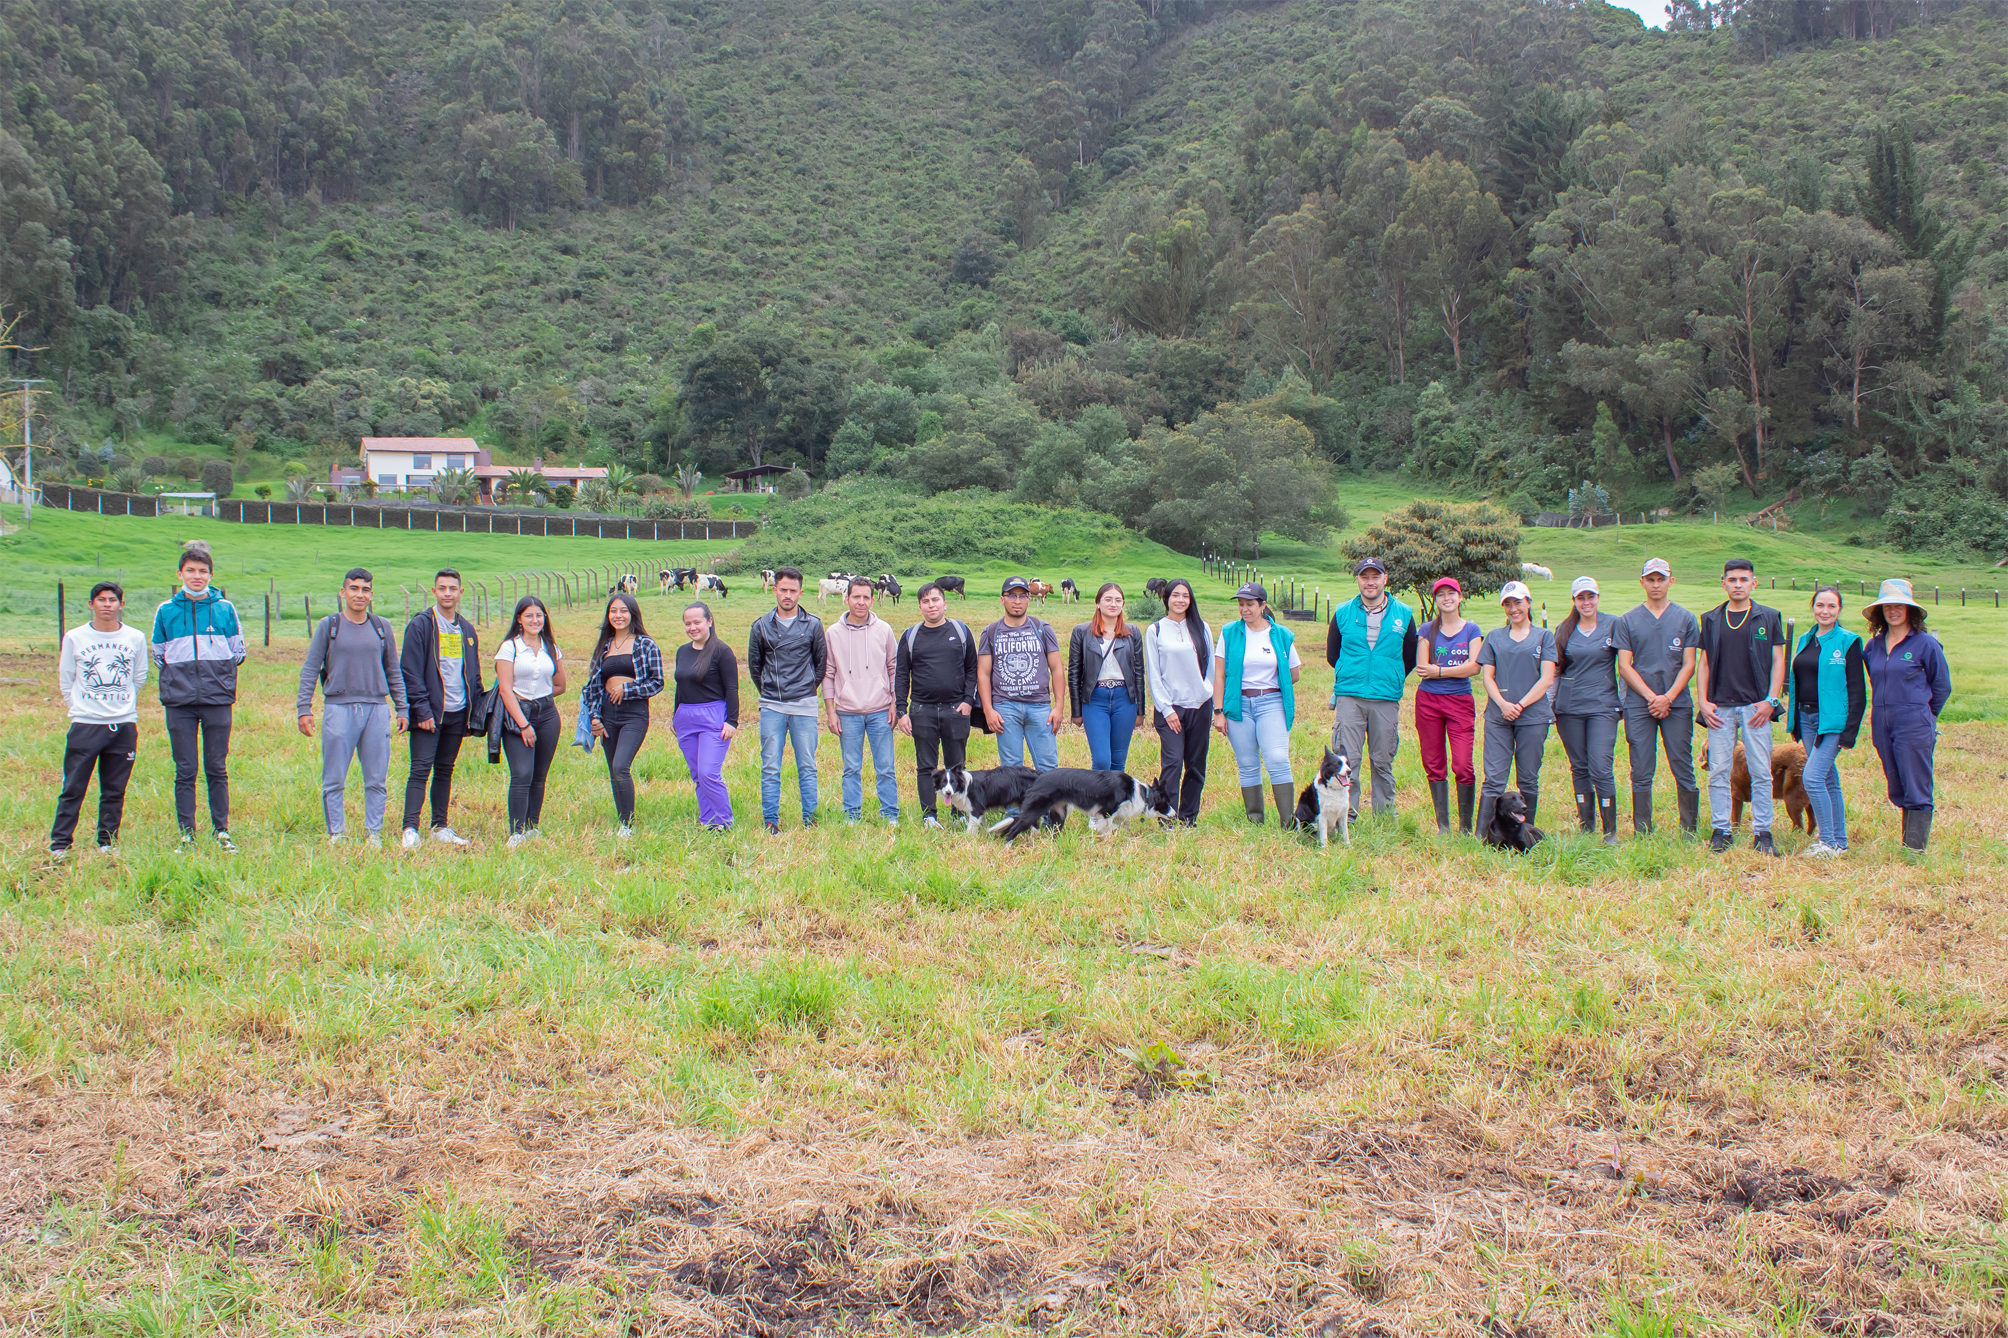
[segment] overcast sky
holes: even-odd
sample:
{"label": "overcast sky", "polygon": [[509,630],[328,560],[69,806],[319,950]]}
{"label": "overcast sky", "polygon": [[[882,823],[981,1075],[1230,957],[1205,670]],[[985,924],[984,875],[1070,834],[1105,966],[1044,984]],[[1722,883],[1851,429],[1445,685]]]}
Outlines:
{"label": "overcast sky", "polygon": [[1616,6],[1629,9],[1641,15],[1648,27],[1664,27],[1666,19],[1664,0],[1608,0]]}

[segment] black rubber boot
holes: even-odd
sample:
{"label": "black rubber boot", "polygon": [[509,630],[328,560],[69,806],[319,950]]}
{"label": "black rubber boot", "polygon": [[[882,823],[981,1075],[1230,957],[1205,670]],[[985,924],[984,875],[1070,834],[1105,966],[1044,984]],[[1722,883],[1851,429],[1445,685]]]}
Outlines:
{"label": "black rubber boot", "polygon": [[1633,826],[1635,834],[1650,834],[1654,831],[1652,791],[1650,788],[1634,788],[1632,792],[1633,816]]}
{"label": "black rubber boot", "polygon": [[1471,836],[1473,832],[1473,816],[1476,788],[1474,784],[1458,783],[1457,794],[1460,835]]}
{"label": "black rubber boot", "polygon": [[1448,784],[1448,780],[1432,780],[1429,785],[1434,805],[1438,835],[1446,835],[1450,833]]}
{"label": "black rubber boot", "polygon": [[1491,795],[1481,795],[1478,801],[1476,819],[1476,831],[1482,842],[1490,832],[1496,811],[1498,797]]}
{"label": "black rubber boot", "polygon": [[1676,790],[1680,827],[1683,835],[1691,839],[1697,836],[1700,794],[1698,790]]}
{"label": "black rubber boot", "polygon": [[1599,796],[1597,802],[1601,820],[1602,842],[1605,846],[1616,846],[1618,842],[1616,831],[1616,816],[1614,796]]}
{"label": "black rubber boot", "polygon": [[1537,825],[1537,816],[1539,796],[1539,787],[1528,787],[1524,785],[1519,788],[1527,810],[1528,824]]}
{"label": "black rubber boot", "polygon": [[1927,848],[1934,812],[1932,808],[1911,808],[1902,810],[1903,820],[1903,845],[1911,851],[1922,852]]}
{"label": "black rubber boot", "polygon": [[1296,830],[1297,824],[1292,783],[1272,783],[1271,789],[1274,802],[1278,810],[1281,829],[1287,831]]}
{"label": "black rubber boot", "polygon": [[1260,825],[1264,820],[1264,804],[1262,788],[1259,784],[1254,786],[1242,786],[1241,790],[1248,821]]}
{"label": "black rubber boot", "polygon": [[1581,833],[1588,834],[1596,830],[1596,796],[1586,796],[1578,794],[1575,798]]}

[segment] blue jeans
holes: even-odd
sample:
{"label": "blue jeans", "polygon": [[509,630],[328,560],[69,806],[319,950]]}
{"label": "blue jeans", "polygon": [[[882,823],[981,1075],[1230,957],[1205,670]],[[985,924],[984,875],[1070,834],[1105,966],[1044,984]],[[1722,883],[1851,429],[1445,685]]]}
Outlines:
{"label": "blue jeans", "polygon": [[1817,735],[1817,714],[1812,712],[1800,712],[1801,736],[1807,747],[1807,759],[1801,776],[1819,840],[1835,850],[1847,849],[1846,820],[1843,792],[1837,770],[1837,758],[1841,742],[1840,733]]}
{"label": "blue jeans", "polygon": [[1082,704],[1081,718],[1091,753],[1091,767],[1096,770],[1124,770],[1138,712],[1125,686],[1097,686]]}
{"label": "blue jeans", "polygon": [[1002,722],[1002,729],[997,735],[998,758],[1000,766],[1023,766],[1027,746],[1031,752],[1033,769],[1041,772],[1058,768],[1057,738],[1049,721],[1050,702],[1033,703],[997,700],[992,705]]}
{"label": "blue jeans", "polygon": [[1769,724],[1759,727],[1750,723],[1757,704],[1733,707],[1717,706],[1721,726],[1707,728],[1710,814],[1713,830],[1726,833],[1731,829],[1733,752],[1740,732],[1745,748],[1747,769],[1750,777],[1753,832],[1761,834],[1770,832],[1774,815],[1771,769],[1772,731]]}
{"label": "blue jeans", "polygon": [[870,740],[881,816],[890,821],[898,817],[898,801],[894,765],[894,730],[885,710],[864,713],[839,713],[839,721],[843,767],[842,792],[845,816],[854,820],[861,816],[863,797],[862,779],[865,742]]}
{"label": "blue jeans", "polygon": [[1240,720],[1227,718],[1226,732],[1235,755],[1242,787],[1260,786],[1265,766],[1271,784],[1291,784],[1293,780],[1290,759],[1289,733],[1280,693],[1242,698]]}
{"label": "blue jeans", "polygon": [[761,797],[764,822],[773,823],[779,820],[782,763],[786,747],[792,742],[797,767],[802,815],[805,824],[814,821],[819,800],[815,754],[820,721],[816,715],[788,715],[771,709],[759,712],[761,762]]}

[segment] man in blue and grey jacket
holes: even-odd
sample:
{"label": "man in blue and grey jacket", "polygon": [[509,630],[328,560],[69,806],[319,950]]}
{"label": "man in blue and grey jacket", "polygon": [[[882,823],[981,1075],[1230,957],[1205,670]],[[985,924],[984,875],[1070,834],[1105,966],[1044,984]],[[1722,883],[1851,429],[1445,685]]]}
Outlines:
{"label": "man in blue and grey jacket", "polygon": [[193,540],[183,548],[179,561],[180,589],[157,609],[151,632],[151,658],[156,669],[175,770],[175,801],[182,845],[195,841],[198,737],[213,830],[220,847],[233,852],[236,848],[230,834],[230,804],[227,766],[238,667],[247,656],[246,644],[235,609],[211,584],[214,564],[207,544]]}
{"label": "man in blue and grey jacket", "polygon": [[784,749],[792,744],[796,761],[803,826],[814,826],[819,800],[817,764],[818,689],[826,673],[827,637],[819,617],[799,605],[805,579],[796,567],[781,567],[774,572],[775,608],[755,620],[749,635],[747,667],[759,700],[763,819],[767,833],[779,832],[781,777]]}

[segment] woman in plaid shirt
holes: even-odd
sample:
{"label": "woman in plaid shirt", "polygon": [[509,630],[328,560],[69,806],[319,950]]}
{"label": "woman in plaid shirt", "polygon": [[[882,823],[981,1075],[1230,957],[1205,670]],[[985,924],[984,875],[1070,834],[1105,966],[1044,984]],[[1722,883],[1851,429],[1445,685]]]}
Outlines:
{"label": "woman in plaid shirt", "polygon": [[656,642],[646,634],[640,608],[634,596],[618,592],[609,599],[583,695],[584,710],[590,719],[592,734],[603,742],[621,838],[631,838],[635,801],[631,764],[646,738],[650,721],[648,698],[662,692],[664,683],[661,654]]}

